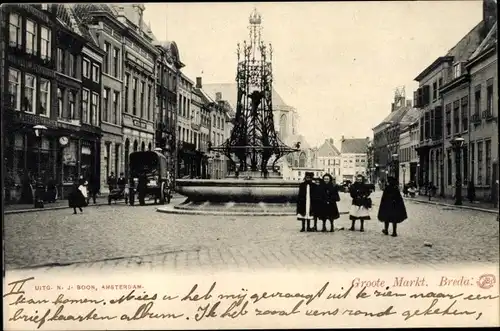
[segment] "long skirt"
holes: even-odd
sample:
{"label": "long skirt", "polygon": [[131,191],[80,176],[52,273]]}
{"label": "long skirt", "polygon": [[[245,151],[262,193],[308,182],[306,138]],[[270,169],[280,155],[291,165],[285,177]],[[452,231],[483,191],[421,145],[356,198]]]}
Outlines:
{"label": "long skirt", "polygon": [[352,205],[349,213],[350,217],[349,216],[350,220],[370,220],[369,209],[363,206],[360,206]]}

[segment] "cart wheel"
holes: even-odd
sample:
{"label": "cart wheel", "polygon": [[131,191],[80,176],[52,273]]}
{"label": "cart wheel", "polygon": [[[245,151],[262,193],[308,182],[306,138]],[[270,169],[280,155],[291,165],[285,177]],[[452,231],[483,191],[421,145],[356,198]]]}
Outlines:
{"label": "cart wheel", "polygon": [[160,204],[165,204],[167,198],[168,192],[168,187],[165,182],[162,182],[161,186],[160,195]]}
{"label": "cart wheel", "polygon": [[144,196],[140,196],[139,198],[139,202],[141,206],[144,206],[145,204],[145,198]]}

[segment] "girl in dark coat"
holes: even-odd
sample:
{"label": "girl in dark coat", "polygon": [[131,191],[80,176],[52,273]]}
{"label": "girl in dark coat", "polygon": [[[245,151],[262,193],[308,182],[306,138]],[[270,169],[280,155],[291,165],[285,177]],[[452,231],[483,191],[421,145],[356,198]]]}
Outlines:
{"label": "girl in dark coat", "polygon": [[323,180],[319,188],[319,197],[318,201],[319,209],[318,217],[323,221],[323,225],[322,232],[326,232],[326,220],[330,220],[330,232],[334,232],[334,220],[339,218],[340,214],[337,206],[337,202],[340,201],[340,197],[337,185],[334,184],[332,176],[330,174],[326,174],[323,176]]}
{"label": "girl in dark coat", "polygon": [[392,227],[393,229],[392,234],[393,238],[397,236],[397,224],[403,222],[407,217],[407,213],[403,199],[399,191],[398,184],[395,178],[389,177],[387,186],[384,190],[381,200],[378,213],[378,217],[379,221],[384,222],[384,230],[381,231],[386,235],[388,235],[389,223],[392,223]]}
{"label": "girl in dark coat", "polygon": [[371,193],[371,188],[366,184],[363,176],[359,174],[356,178],[356,182],[352,184],[349,190],[350,194],[352,198],[352,204],[350,212],[350,219],[352,222],[351,228],[349,230],[354,232],[356,220],[360,220],[360,232],[364,232],[364,220],[370,220],[369,210],[372,206],[372,202],[369,197]]}
{"label": "girl in dark coat", "polygon": [[72,214],[77,214],[76,208],[77,208],[83,213],[82,207],[84,207],[85,206],[87,201],[85,197],[79,188],[79,187],[78,183],[74,183],[71,191],[68,197],[68,199],[69,207],[74,209],[74,213]]}
{"label": "girl in dark coat", "polygon": [[311,220],[314,219],[315,214],[317,207],[317,194],[318,190],[317,185],[312,182],[313,174],[310,172],[306,172],[304,180],[299,186],[299,190],[297,202],[297,219],[302,222],[301,232],[306,231],[306,222],[307,224],[307,231],[314,231],[311,227]]}

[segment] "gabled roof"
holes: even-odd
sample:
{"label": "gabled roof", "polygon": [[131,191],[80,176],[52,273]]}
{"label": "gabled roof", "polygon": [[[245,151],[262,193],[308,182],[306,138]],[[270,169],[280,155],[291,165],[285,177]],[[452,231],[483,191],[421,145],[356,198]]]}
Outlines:
{"label": "gabled roof", "polygon": [[[237,100],[237,83],[225,83],[219,84],[213,83],[215,84],[204,84],[203,89],[210,95],[214,98],[217,92],[222,93],[222,97],[230,103],[233,108],[236,108]],[[273,87],[272,93],[272,97],[273,109],[281,107],[289,107]]]}
{"label": "gabled roof", "polygon": [[333,156],[338,156],[340,153],[340,151],[333,145],[329,139],[326,139],[322,145],[318,148],[317,147],[318,155],[318,156],[322,157]]}
{"label": "gabled roof", "polygon": [[401,122],[401,121],[408,112],[409,110],[414,108],[409,106],[402,106],[392,112],[383,119],[377,126],[387,123],[390,124],[397,124]]}
{"label": "gabled roof", "polygon": [[367,148],[369,140],[366,138],[352,138],[348,139],[344,139],[342,140],[341,151],[342,154],[366,154],[367,152]]}
{"label": "gabled roof", "polygon": [[401,130],[405,128],[419,119],[420,115],[420,110],[416,108],[410,108],[402,118],[400,122],[400,128]]}
{"label": "gabled roof", "polygon": [[452,56],[455,63],[456,62],[460,62],[467,61],[481,43],[482,39],[481,34],[481,29],[484,23],[483,21],[478,24],[470,31],[452,48],[448,51],[447,56]]}
{"label": "gabled roof", "polygon": [[479,55],[485,50],[497,44],[497,23],[499,22],[495,22],[491,29],[485,38],[472,54],[469,58],[469,60],[471,60],[475,58]]}

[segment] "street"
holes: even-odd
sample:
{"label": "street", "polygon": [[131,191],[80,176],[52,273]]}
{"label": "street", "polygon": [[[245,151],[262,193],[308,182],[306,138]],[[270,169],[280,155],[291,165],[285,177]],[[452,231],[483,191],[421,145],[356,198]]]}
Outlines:
{"label": "street", "polygon": [[[372,195],[374,207],[371,213],[372,220],[366,221],[364,233],[339,230],[333,233],[299,233],[299,224],[294,217],[225,217],[194,215],[174,215],[155,212],[155,205],[129,207],[122,204],[85,208],[83,214],[73,215],[71,209],[5,215],[5,253],[6,269],[35,268],[62,270],[94,268],[106,269],[129,268],[144,268],[148,270],[193,270],[200,268],[256,269],[273,267],[280,268],[302,268],[312,266],[330,267],[345,270],[353,266],[383,266],[393,264],[434,267],[446,263],[499,262],[498,242],[499,238],[499,225],[494,214],[407,202],[406,206],[410,218],[401,224],[398,229],[399,237],[384,236],[381,232],[382,224],[375,219],[381,195],[379,191]],[[351,224],[346,214],[336,221],[336,228],[348,228]],[[350,200],[346,194],[342,194],[339,210],[348,211]],[[175,199],[172,203],[178,203],[183,200]]]}

